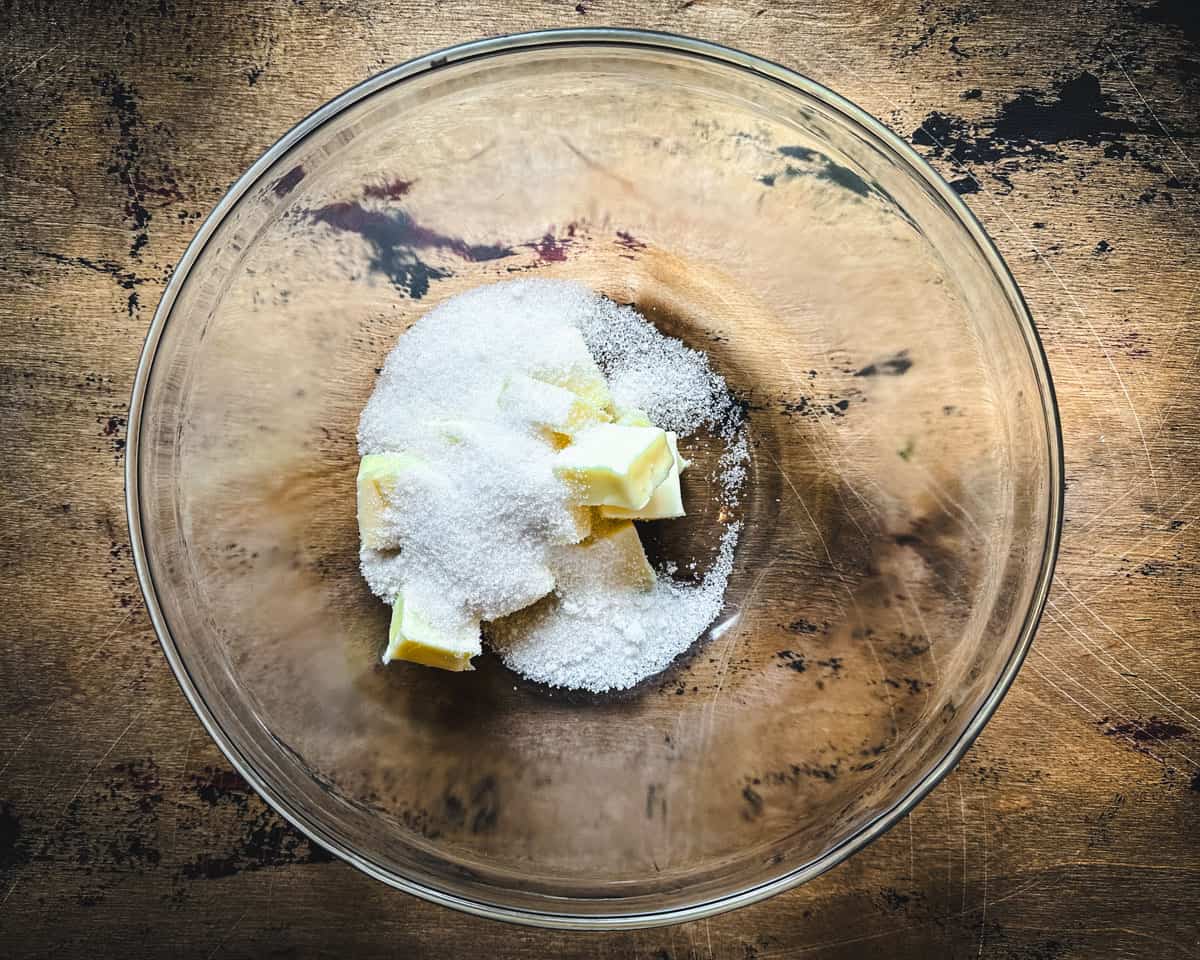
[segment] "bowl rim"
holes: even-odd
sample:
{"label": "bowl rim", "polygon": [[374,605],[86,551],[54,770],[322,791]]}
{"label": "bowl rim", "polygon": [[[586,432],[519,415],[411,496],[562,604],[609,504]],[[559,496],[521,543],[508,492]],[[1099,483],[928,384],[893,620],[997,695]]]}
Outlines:
{"label": "bowl rim", "polygon": [[[1049,594],[1062,533],[1065,486],[1061,422],[1047,356],[1024,296],[991,238],[961,197],[908,142],[854,103],[795,70],[721,44],[665,32],[607,27],[550,29],[478,39],[434,51],[378,73],[322,105],[286,132],[237,179],[205,219],[172,273],[152,319],[138,363],[129,406],[124,484],[132,555],[148,613],[167,660],[187,700],[226,758],[267,804],[310,839],[375,879],[431,902],[490,919],[548,928],[583,930],[636,929],[697,920],[764,900],[828,871],[890,830],[945,778],[976,739],[1012,685],[1030,647]],[[212,714],[186,669],[163,613],[148,562],[141,516],[139,478],[141,429],[147,391],[157,349],[173,307],[195,261],[219,225],[239,201],[288,150],[326,122],[368,96],[420,74],[486,56],[530,49],[576,45],[632,47],[699,58],[755,74],[819,101],[870,132],[902,159],[947,206],[976,244],[1016,314],[1039,387],[1048,442],[1048,512],[1041,564],[1015,646],[990,690],[958,739],[938,762],[904,796],[819,857],[774,878],[719,897],[656,911],[573,913],[564,898],[562,911],[536,910],[474,899],[391,873],[333,839],[322,824],[271,791]]]}

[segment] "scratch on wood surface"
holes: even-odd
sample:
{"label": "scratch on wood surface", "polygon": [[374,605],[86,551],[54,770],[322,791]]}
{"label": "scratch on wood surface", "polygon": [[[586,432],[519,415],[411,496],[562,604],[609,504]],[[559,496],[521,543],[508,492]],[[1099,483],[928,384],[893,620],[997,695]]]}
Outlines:
{"label": "scratch on wood surface", "polygon": [[[1118,711],[1074,677],[1065,671],[1062,667],[1039,652],[1039,656],[1058,671],[1066,679],[1094,698],[1107,712],[1109,717],[1115,718],[1121,715],[1122,711]],[[1101,720],[1101,715],[1087,707],[1035,667],[1030,665],[1032,670],[1046,682],[1073,703],[1078,706],[1094,719]],[[1194,761],[1147,731],[1145,739],[1158,745],[1193,767],[1197,765]],[[1155,754],[1126,734],[1117,734],[1137,750],[1146,754],[1165,766],[1170,765],[1164,758]]]}
{"label": "scratch on wood surface", "polygon": [[37,729],[41,726],[59,701],[55,698],[38,719],[34,723],[29,730],[13,750],[8,759],[0,770],[0,777],[5,772]]}
{"label": "scratch on wood surface", "polygon": [[[1107,570],[1096,573],[1075,584],[1075,591],[1082,591],[1084,587],[1101,580],[1109,580],[1106,584],[1088,596],[1082,603],[1089,604],[1093,603],[1116,585],[1116,579],[1111,576],[1119,571],[1119,561],[1136,554],[1137,549],[1143,544],[1162,535],[1162,529],[1156,529],[1133,543],[1119,553],[1104,554],[1090,558],[1089,563],[1094,566],[1098,561],[1109,559],[1118,560],[1118,564],[1109,566]],[[1160,553],[1188,531],[1185,525],[1173,534],[1169,534],[1159,547]],[[1200,492],[1196,492],[1183,506],[1171,511],[1175,515],[1175,519],[1182,519],[1181,514],[1200,498]],[[1159,554],[1151,554],[1151,559]],[[1196,520],[1194,516],[1188,520]]]}
{"label": "scratch on wood surface", "polygon": [[71,58],[24,91],[25,95],[44,86],[64,73],[80,59],[77,55]]}
{"label": "scratch on wood surface", "polygon": [[1142,487],[1140,480],[1132,484],[1120,495],[1096,511],[1087,522],[1072,529],[1072,535],[1081,538],[1086,536],[1094,530],[1102,518],[1110,514],[1112,510],[1126,501]]}
{"label": "scratch on wood surface", "polygon": [[[1136,553],[1139,547],[1151,540],[1161,537],[1166,531],[1156,525],[1154,529],[1127,545],[1120,552],[1092,552],[1087,559],[1087,569],[1092,571],[1090,575],[1074,584],[1074,590],[1079,591],[1085,586],[1100,580],[1109,580],[1108,584],[1089,596],[1086,601],[1077,601],[1081,603],[1092,603],[1114,585],[1111,575],[1119,571],[1120,561]],[[1199,491],[1178,507],[1171,507],[1170,501],[1180,496],[1200,480],[1200,475],[1188,481],[1164,501],[1160,502],[1159,507],[1160,512],[1174,515],[1174,519],[1183,519],[1179,516],[1195,502],[1200,499]],[[1163,541],[1160,550],[1171,544],[1186,531],[1182,527]],[[1104,561],[1118,561],[1100,570],[1096,570],[1097,565]],[[1060,569],[1057,580],[1066,581],[1065,572]]]}
{"label": "scratch on wood surface", "polygon": [[[0,776],[5,772],[35,732],[43,725],[55,708],[61,704],[61,700],[55,697],[40,716],[33,724],[9,756],[3,767],[0,767]],[[99,643],[90,655],[80,662],[79,667],[85,666],[93,661],[104,649],[108,643],[133,615],[131,608],[125,615]]]}
{"label": "scratch on wood surface", "polygon": [[872,941],[905,933],[925,925],[917,923],[854,937],[826,941],[816,944],[787,949],[780,951],[761,951],[755,955],[760,958],[773,957],[787,957],[820,952],[838,948]]}
{"label": "scratch on wood surface", "polygon": [[[891,738],[893,742],[897,737],[901,728],[895,702],[891,686],[885,682],[887,678],[887,672],[879,656],[875,641],[871,631],[864,629],[862,639],[876,667],[879,679],[880,688],[887,703],[892,724],[891,731]],[[858,618],[859,623],[865,625],[866,620],[852,591],[844,585],[847,594]]]}
{"label": "scratch on wood surface", "polygon": [[[1044,882],[1044,878],[1039,876],[1031,878],[1003,896],[994,899],[988,902],[994,907],[1014,899],[1029,891],[1038,887]],[[973,913],[977,910],[973,909],[967,913]]]}
{"label": "scratch on wood surface", "polygon": [[[1200,291],[1200,285],[1197,285],[1186,303],[1180,312],[1180,319],[1174,326],[1170,337],[1162,352],[1165,357],[1170,357],[1180,331],[1184,326],[1196,322],[1190,313]],[[1160,420],[1155,436],[1162,429],[1165,417]]]}
{"label": "scratch on wood surface", "polygon": [[[1102,925],[1104,926],[1089,926],[1075,928],[1076,932],[1083,933],[1101,933],[1105,934],[1120,933],[1137,937],[1176,948],[1185,953],[1186,946],[1179,942],[1132,929],[1124,926]],[[1060,931],[1058,927],[1043,925],[1009,923],[1005,925],[1008,929],[1032,931],[1042,933],[1055,933]],[[1195,957],[1195,952],[1189,948],[1186,953]]]}
{"label": "scratch on wood surface", "polygon": [[[1127,71],[1121,60],[1114,52],[1109,44],[1105,43],[1105,48],[1139,99],[1181,158],[1192,168],[1193,172],[1200,172],[1195,163],[1190,159],[1167,129],[1134,82]],[[1164,165],[1173,176],[1177,177],[1175,170],[1164,160]]]}
{"label": "scratch on wood surface", "polygon": [[206,960],[211,960],[225,945],[250,911],[253,904],[250,904],[226,931],[210,952],[206,956]]}
{"label": "scratch on wood surface", "polygon": [[124,738],[134,725],[144,714],[148,708],[145,708],[130,720],[129,724],[121,732],[87,773],[75,791],[64,806],[60,818],[65,815],[70,806],[78,797],[95,772],[107,757],[112,754],[116,747]]}
{"label": "scratch on wood surface", "polygon": [[[1061,618],[1070,626],[1071,630],[1063,630],[1067,635],[1107,670],[1136,691],[1145,693],[1157,706],[1186,724],[1189,719],[1200,726],[1200,719],[1166,695],[1152,684],[1133,673],[1128,666],[1111,654],[1104,654],[1106,659],[1102,659],[1100,645],[1066,613],[1059,608],[1055,601],[1050,600],[1047,605],[1053,608],[1054,614]],[[1085,643],[1079,637],[1085,638],[1089,642]]]}
{"label": "scratch on wood surface", "polygon": [[[1033,682],[1022,683],[1020,688],[1023,695],[1028,697],[1051,713],[1058,714],[1060,705],[1051,702],[1038,695],[1034,690]],[[1039,736],[1050,738],[1069,752],[1076,750],[1077,746],[1057,733],[1052,727],[1042,726],[1039,731]],[[1031,673],[1038,673],[1035,668],[1030,667]]]}
{"label": "scratch on wood surface", "polygon": [[0,90],[5,89],[17,79],[35,67],[52,54],[62,48],[63,44],[60,42],[49,48],[23,67],[18,70],[0,83]]}
{"label": "scratch on wood surface", "polygon": [[1050,261],[1016,223],[1005,211],[1004,215],[1010,223],[1025,239],[1036,256],[1047,268],[1073,305],[1088,329],[1115,378],[1133,418],[1136,429],[1139,436],[1151,482],[1157,497],[1159,491],[1158,481],[1148,442],[1139,416],[1126,384],[1112,357],[1111,353],[1104,344],[1090,317],[1074,294],[1068,287]]}
{"label": "scratch on wood surface", "polygon": [[917,883],[917,878],[915,864],[915,850],[914,821],[917,808],[914,807],[907,815],[905,819],[907,830],[909,853],[909,871],[908,877],[911,883]]}
{"label": "scratch on wood surface", "polygon": [[[952,842],[944,843],[946,855],[946,882],[945,891],[946,913],[951,911],[950,905],[953,887],[953,856],[954,852]],[[947,824],[947,830],[952,820],[952,815],[949,794],[949,787],[947,783],[941,793],[943,801],[943,823]]]}
{"label": "scratch on wood surface", "polygon": [[[189,759],[195,733],[194,727],[189,733],[185,745],[184,757],[178,781],[178,790],[181,795],[186,782]],[[177,798],[174,807],[174,816],[168,857],[173,859],[176,848],[180,815],[181,799]]]}
{"label": "scratch on wood surface", "polygon": [[974,532],[982,537],[983,532],[971,510],[952,496],[936,478],[931,470],[921,464],[914,464],[925,476],[928,484],[927,488],[941,508],[948,514],[958,513],[961,518]]}
{"label": "scratch on wood surface", "polygon": [[[835,494],[843,503],[842,486],[859,502],[878,530],[879,518],[877,509],[860,492],[855,483],[851,459],[841,452],[841,446],[828,425],[819,416],[811,422],[819,440],[821,448],[830,464],[838,467],[837,476],[843,482],[835,488]],[[803,390],[804,381],[798,374],[795,367],[787,357],[781,354],[778,359],[787,370],[793,386]],[[844,515],[864,539],[869,539],[853,511],[847,510]],[[790,478],[785,475],[785,479],[793,489]],[[778,461],[774,461],[782,474]],[[827,364],[833,366],[827,357]]]}
{"label": "scratch on wood surface", "polygon": [[1093,606],[1079,598],[1071,588],[1064,583],[1063,588],[1078,604],[1085,612],[1095,620],[1098,624],[1140,660],[1152,669],[1161,677],[1173,683],[1200,703],[1200,694],[1183,683],[1177,676],[1166,671],[1144,653],[1140,651],[1109,625],[1107,621],[1097,613]]}
{"label": "scratch on wood surface", "polygon": [[[1151,439],[1157,440],[1168,421],[1169,416],[1180,396],[1180,392],[1176,391],[1168,398]],[[1198,345],[1185,366],[1182,372],[1186,376],[1200,357],[1200,345]]]}
{"label": "scratch on wood surface", "polygon": [[70,188],[64,185],[48,182],[41,182],[7,173],[0,172],[0,180],[6,180],[33,188],[37,190],[54,190],[66,193],[74,199],[77,204],[78,199],[78,195]]}
{"label": "scratch on wood surface", "polygon": [[804,512],[814,532],[831,567],[835,566],[832,554],[820,528],[799,491],[779,462],[769,450],[764,450],[765,455],[774,465]]}
{"label": "scratch on wood surface", "polygon": [[986,794],[980,794],[980,813],[982,826],[980,831],[983,849],[982,853],[981,898],[982,902],[979,935],[979,944],[977,956],[982,958],[985,944],[988,902],[988,860],[989,856],[988,841],[988,818],[986,800]]}
{"label": "scratch on wood surface", "polygon": [[955,778],[958,790],[960,803],[960,818],[962,849],[961,910],[966,912],[968,868],[968,851],[967,818],[965,795],[962,784],[962,777]]}

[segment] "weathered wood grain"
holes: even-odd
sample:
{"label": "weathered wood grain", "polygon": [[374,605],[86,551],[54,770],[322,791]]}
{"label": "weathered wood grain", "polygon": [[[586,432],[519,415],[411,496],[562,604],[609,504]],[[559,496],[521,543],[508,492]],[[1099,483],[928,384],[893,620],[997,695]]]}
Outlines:
{"label": "weathered wood grain", "polygon": [[[517,2],[503,7],[459,2],[170,2],[131,4],[10,3],[0,14],[0,404],[0,558],[6,606],[0,617],[0,945],[5,956],[214,955],[792,957],[1183,957],[1200,953],[1200,579],[1197,575],[1200,515],[1200,300],[1200,25],[1189,0],[1068,0],[1055,4],[890,0],[864,5],[835,2]],[[842,92],[910,138],[967,197],[1010,263],[1040,325],[1058,387],[1067,445],[1067,527],[1054,594],[1032,655],[1004,705],[957,771],[890,835],[818,881],[759,906],[701,923],[643,933],[573,936],[507,927],[457,915],[393,892],[323,855],[271,813],[229,769],[193,716],[159,652],[136,587],[124,524],[121,475],[127,398],[142,338],[165,279],[199,221],[235,177],[290,124],[344,88],[402,59],[471,37],[544,26],[633,25],[699,35],[783,62]]]}

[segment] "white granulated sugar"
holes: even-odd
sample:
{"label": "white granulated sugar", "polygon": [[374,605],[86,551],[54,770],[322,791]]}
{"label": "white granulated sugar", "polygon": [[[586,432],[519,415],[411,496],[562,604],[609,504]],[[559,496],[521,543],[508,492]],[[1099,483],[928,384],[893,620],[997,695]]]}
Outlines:
{"label": "white granulated sugar", "polygon": [[739,429],[723,451],[718,463],[718,478],[722,489],[721,498],[724,503],[731,505],[737,501],[747,476],[746,464],[749,459],[749,447],[745,429]]}
{"label": "white granulated sugar", "polygon": [[490,627],[491,643],[507,666],[528,678],[552,686],[601,692],[628,688],[661,671],[690,646],[721,611],[740,525],[733,523],[725,528],[716,560],[697,585],[674,581],[665,572],[658,574],[654,587],[647,592],[631,586],[615,587],[582,579],[557,588],[552,596]]}
{"label": "white granulated sugar", "polygon": [[617,304],[598,297],[592,308],[580,317],[580,326],[589,349],[608,379],[615,403],[642,409],[655,425],[684,437],[703,427],[716,428],[724,422],[732,402],[725,381],[712,370],[704,354],[689,348],[677,339],[665,336],[632,307]]}
{"label": "white granulated sugar", "polygon": [[719,612],[737,539],[737,525],[726,526],[718,559],[698,583],[682,584],[661,571],[653,589],[644,592],[564,573],[564,558],[583,534],[566,486],[553,475],[554,448],[533,424],[557,415],[552,392],[513,388],[548,372],[605,373],[616,403],[643,409],[657,425],[685,437],[704,427],[719,430],[727,444],[719,468],[724,490],[735,496],[748,454],[741,429],[727,429],[732,402],[724,381],[710,369],[706,356],[659,332],[630,307],[619,306],[574,282],[523,280],[480,287],[453,298],[421,318],[402,336],[387,359],[358,425],[359,454],[405,452],[425,462],[394,488],[382,521],[399,551],[359,550],[363,574],[372,591],[390,605],[402,588],[420,599],[433,625],[495,620],[487,632],[507,665],[530,678],[554,685],[598,691],[626,688],[659,671],[694,641]]}

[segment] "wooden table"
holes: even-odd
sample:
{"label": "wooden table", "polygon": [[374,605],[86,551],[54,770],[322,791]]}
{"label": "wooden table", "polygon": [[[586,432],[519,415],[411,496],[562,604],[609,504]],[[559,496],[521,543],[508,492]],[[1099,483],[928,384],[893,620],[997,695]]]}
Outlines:
{"label": "wooden table", "polygon": [[[391,2],[165,0],[131,4],[19,3],[4,8],[0,85],[0,394],[3,398],[0,521],[0,955],[210,957],[214,956],[711,957],[1176,957],[1200,955],[1200,577],[1196,574],[1200,524],[1200,256],[1200,9],[1190,0],[964,0],[629,2]],[[819,880],[758,906],[697,924],[637,933],[578,936],[509,927],[456,914],[394,892],[314,849],[245,787],[204,733],[161,656],[136,586],[123,514],[122,474],[127,402],[141,342],[166,278],[199,222],[236,176],[293,122],[346,87],[400,60],[472,37],[544,26],[632,25],[698,35],[783,62],[840,91],[911,139],[968,198],[1017,275],[1045,339],[1061,402],[1068,472],[1066,531],[1055,587],[1034,651],[996,717],[956,771],[891,834]]]}

